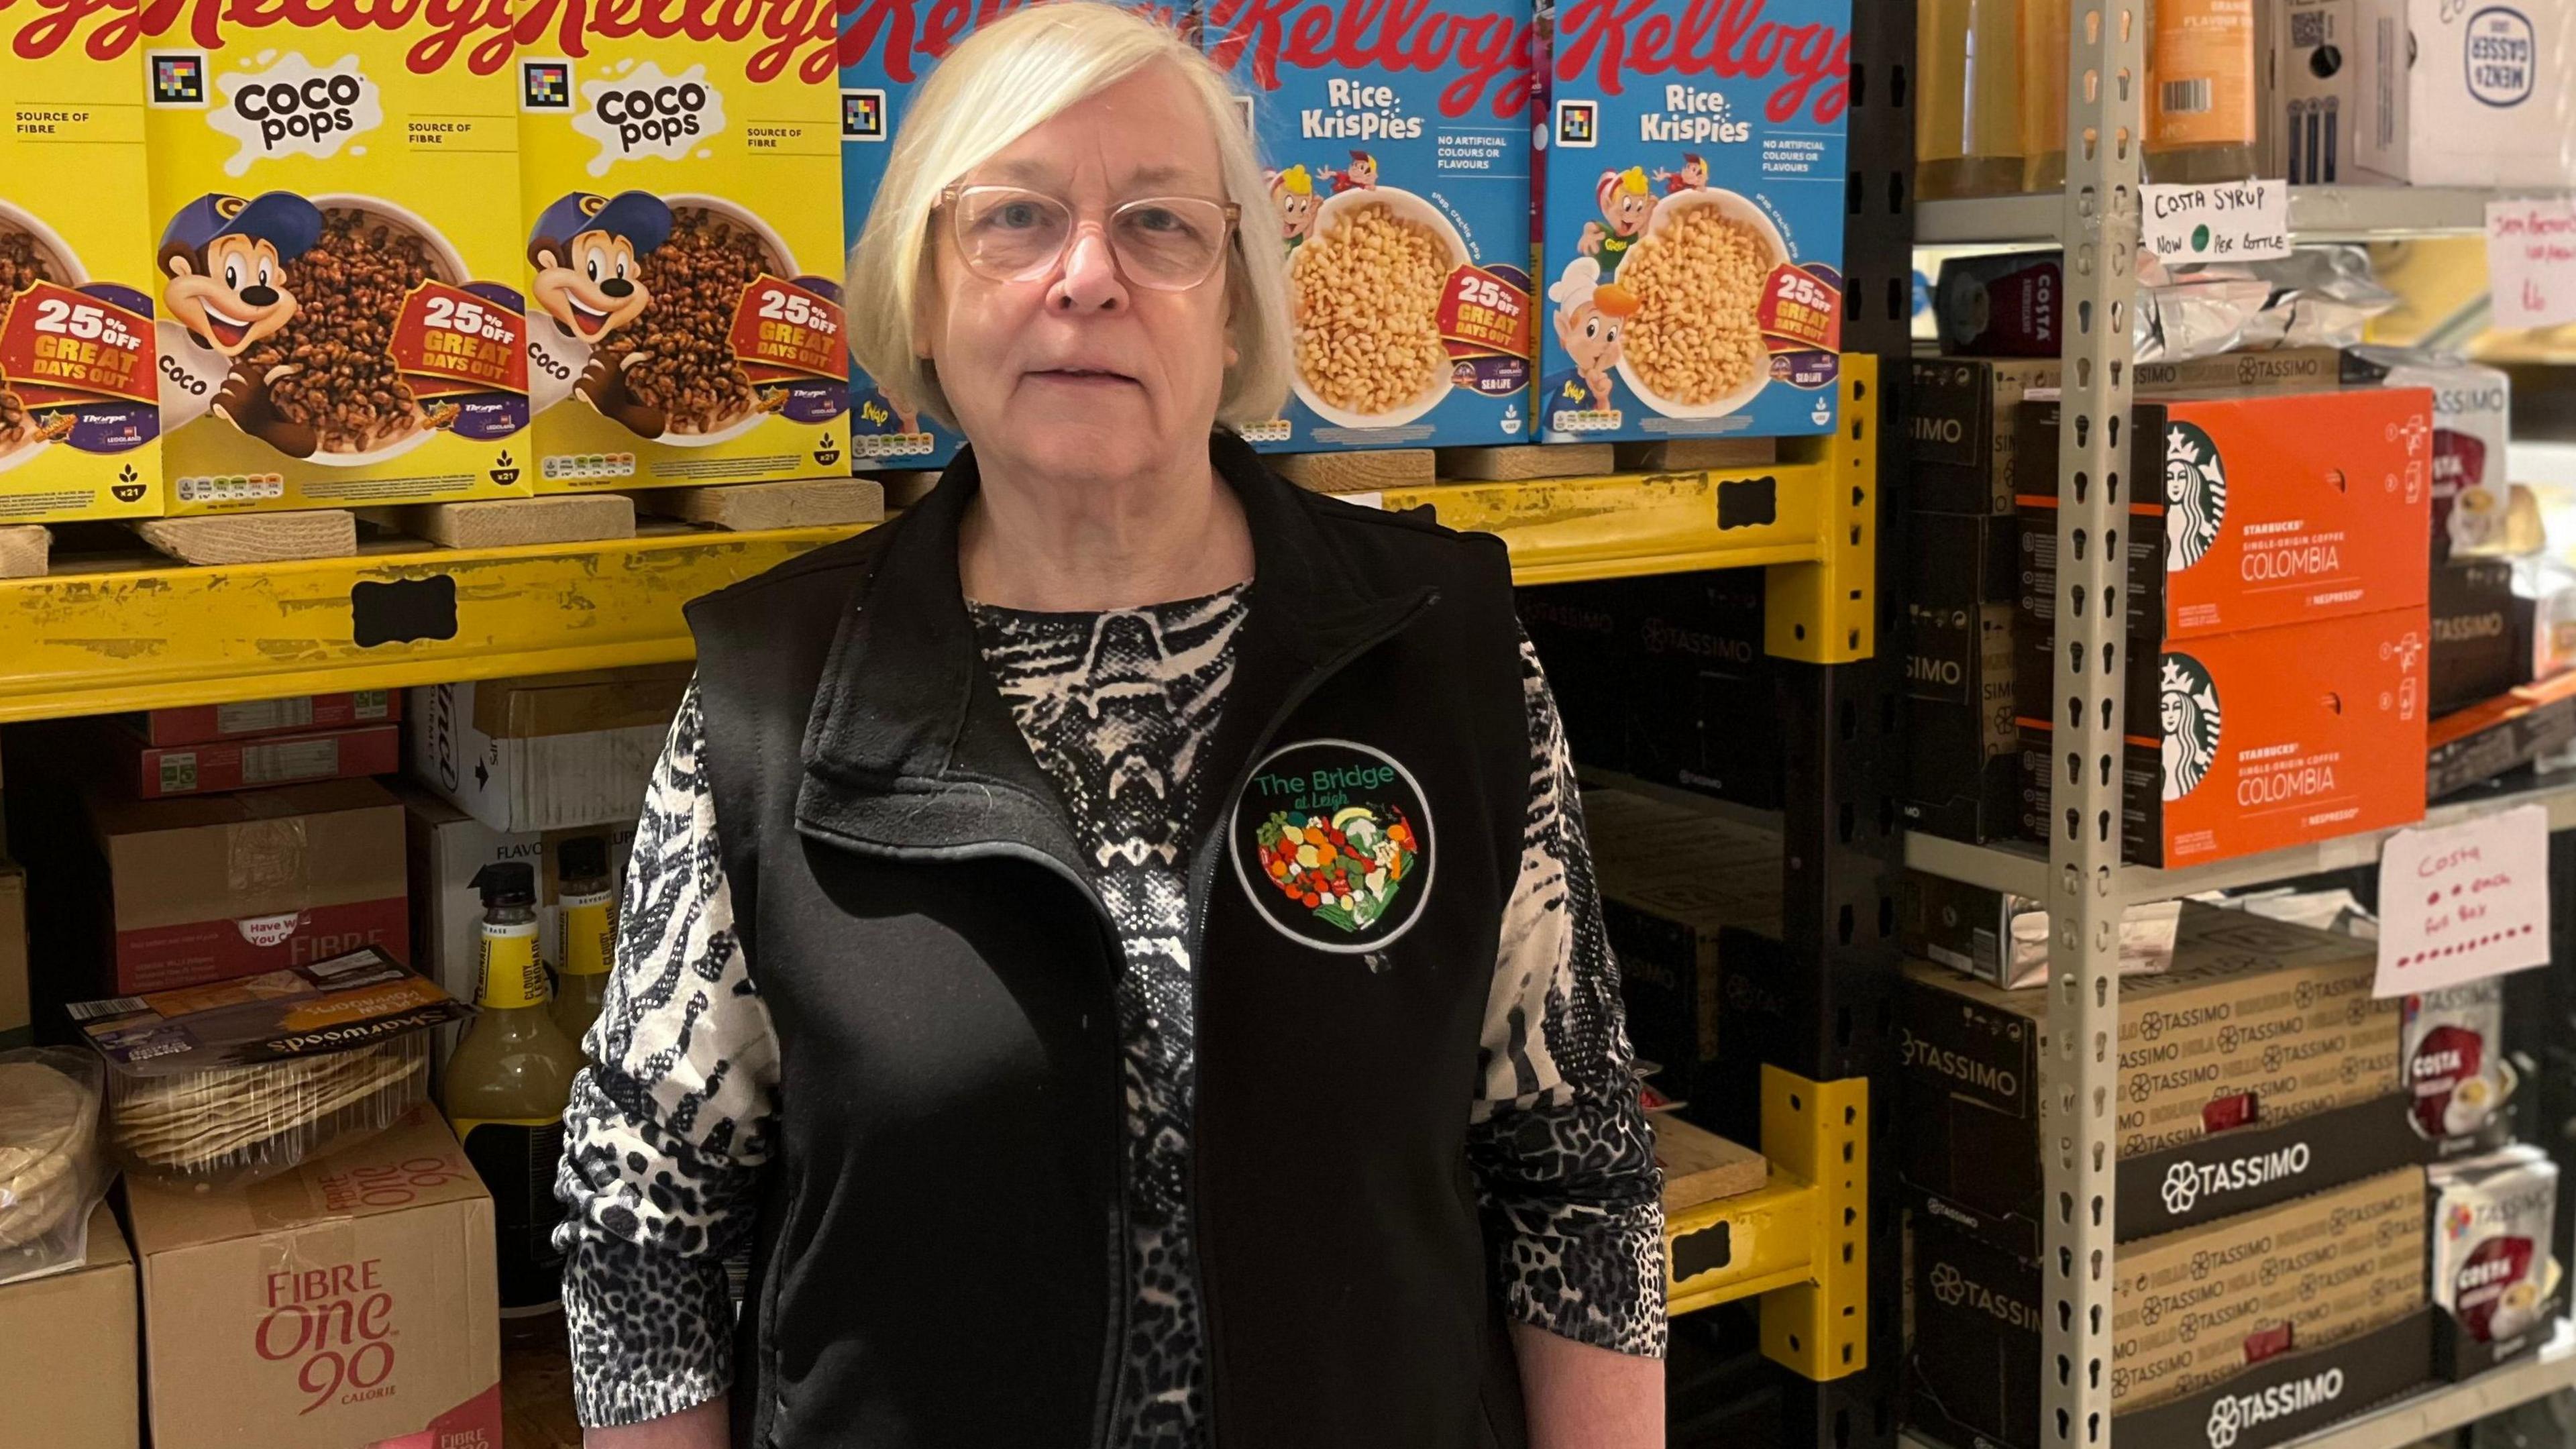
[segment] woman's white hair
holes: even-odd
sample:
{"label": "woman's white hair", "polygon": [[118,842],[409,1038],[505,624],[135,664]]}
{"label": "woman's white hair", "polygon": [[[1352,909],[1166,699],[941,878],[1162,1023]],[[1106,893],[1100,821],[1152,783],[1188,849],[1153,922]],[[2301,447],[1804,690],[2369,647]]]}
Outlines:
{"label": "woman's white hair", "polygon": [[1226,198],[1241,207],[1243,222],[1227,264],[1228,320],[1237,360],[1227,371],[1218,406],[1218,419],[1235,427],[1275,418],[1287,392],[1292,358],[1286,320],[1286,268],[1274,231],[1267,184],[1233,84],[1182,37],[1151,18],[1095,0],[1052,0],[1016,12],[970,35],[931,71],[901,125],[873,209],[849,259],[849,342],[856,361],[887,393],[953,426],[956,421],[931,363],[915,351],[916,301],[931,272],[925,265],[931,218],[944,188],[1065,109],[1154,63],[1168,64],[1198,96],[1217,144]]}

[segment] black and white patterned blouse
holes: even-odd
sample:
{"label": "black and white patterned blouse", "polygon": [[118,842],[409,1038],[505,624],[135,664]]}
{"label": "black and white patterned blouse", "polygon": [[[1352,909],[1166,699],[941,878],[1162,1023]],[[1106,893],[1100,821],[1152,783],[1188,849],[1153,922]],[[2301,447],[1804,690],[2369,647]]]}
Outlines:
{"label": "black and white patterned blouse", "polygon": [[[571,1100],[558,1192],[572,1212],[556,1237],[567,1253],[564,1289],[579,1415],[585,1426],[624,1424],[680,1412],[730,1386],[732,1313],[723,1265],[751,1236],[759,1175],[773,1148],[778,1047],[735,931],[710,791],[698,761],[704,721],[692,688],[653,776],[625,888],[617,967]],[[1123,1044],[1136,1293],[1117,1401],[1120,1449],[1187,1449],[1200,1443],[1206,1374],[1185,1198],[1195,1061],[1185,900],[1198,757],[1219,720],[1246,605],[1240,589],[1186,602],[1097,613],[1033,613],[970,605],[984,661],[1034,754],[1064,797],[1126,958],[1116,989]],[[1662,1218],[1651,1140],[1630,1079],[1630,1056],[1562,729],[1535,655],[1521,647],[1533,762],[1521,868],[1509,901],[1486,1016],[1469,1145],[1505,1303],[1515,1318],[1584,1343],[1656,1356],[1665,1345]]]}

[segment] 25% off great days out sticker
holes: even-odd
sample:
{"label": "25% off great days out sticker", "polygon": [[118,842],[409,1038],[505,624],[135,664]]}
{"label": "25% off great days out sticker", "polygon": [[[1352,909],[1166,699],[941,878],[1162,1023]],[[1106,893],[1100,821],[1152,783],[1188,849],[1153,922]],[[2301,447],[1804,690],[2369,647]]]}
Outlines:
{"label": "25% off great days out sticker", "polygon": [[2380,935],[2374,996],[2386,998],[2444,988],[2547,963],[2549,957],[2548,812],[2541,806],[2526,806],[2454,826],[2397,832],[2382,850],[2379,880]]}

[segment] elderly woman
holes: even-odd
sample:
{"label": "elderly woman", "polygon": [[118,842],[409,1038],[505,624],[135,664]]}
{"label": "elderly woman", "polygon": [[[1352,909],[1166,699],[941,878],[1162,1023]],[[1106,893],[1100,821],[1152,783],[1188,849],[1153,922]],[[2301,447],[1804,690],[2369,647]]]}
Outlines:
{"label": "elderly woman", "polygon": [[[1026,8],[963,42],[919,93],[853,265],[857,361],[971,441],[931,496],[892,523],[695,604],[699,674],[654,776],[626,888],[617,972],[567,1119],[565,1286],[579,1409],[593,1445],[1315,1449],[1621,1449],[1662,1443],[1663,1265],[1658,1187],[1559,723],[1514,613],[1500,545],[1299,492],[1273,477],[1228,426],[1275,417],[1292,362],[1265,179],[1224,78],[1157,24],[1097,3]],[[724,1264],[749,1245],[748,1296],[736,1313]]]}

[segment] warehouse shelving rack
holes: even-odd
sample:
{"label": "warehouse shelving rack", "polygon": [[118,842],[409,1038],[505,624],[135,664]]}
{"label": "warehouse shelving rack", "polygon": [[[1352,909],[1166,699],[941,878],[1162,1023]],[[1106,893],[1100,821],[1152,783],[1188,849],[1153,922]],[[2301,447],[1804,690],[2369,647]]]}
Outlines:
{"label": "warehouse shelving rack", "polygon": [[[2064,249],[2064,427],[2060,446],[2054,763],[2048,848],[1982,848],[1915,834],[1904,845],[1911,867],[2045,901],[2051,917],[2047,1018],[2038,1056],[2045,1214],[2042,1268],[2040,1449],[2110,1449],[2116,1080],[2118,924],[2125,905],[2373,865],[2389,832],[2375,832],[2203,867],[2154,871],[2120,859],[2123,585],[2118,537],[2125,490],[2152,481],[2123,478],[2124,430],[2131,425],[2132,308],[2138,303],[2145,9],[2135,0],[2076,0],[2070,29],[2068,179],[2062,194],[1922,203],[1914,236],[1923,245],[2051,244]],[[2299,1449],[2393,1449],[2576,1383],[2576,1333],[2565,1322],[2543,1353],[2469,1382],[2429,1389],[2291,1441]],[[2474,189],[2301,187],[2291,189],[2292,232],[2303,241],[2482,231],[2490,192]],[[2576,787],[2551,784],[2434,809],[2425,824],[2440,825],[2528,802],[2546,807],[2553,831],[2576,827]]]}

